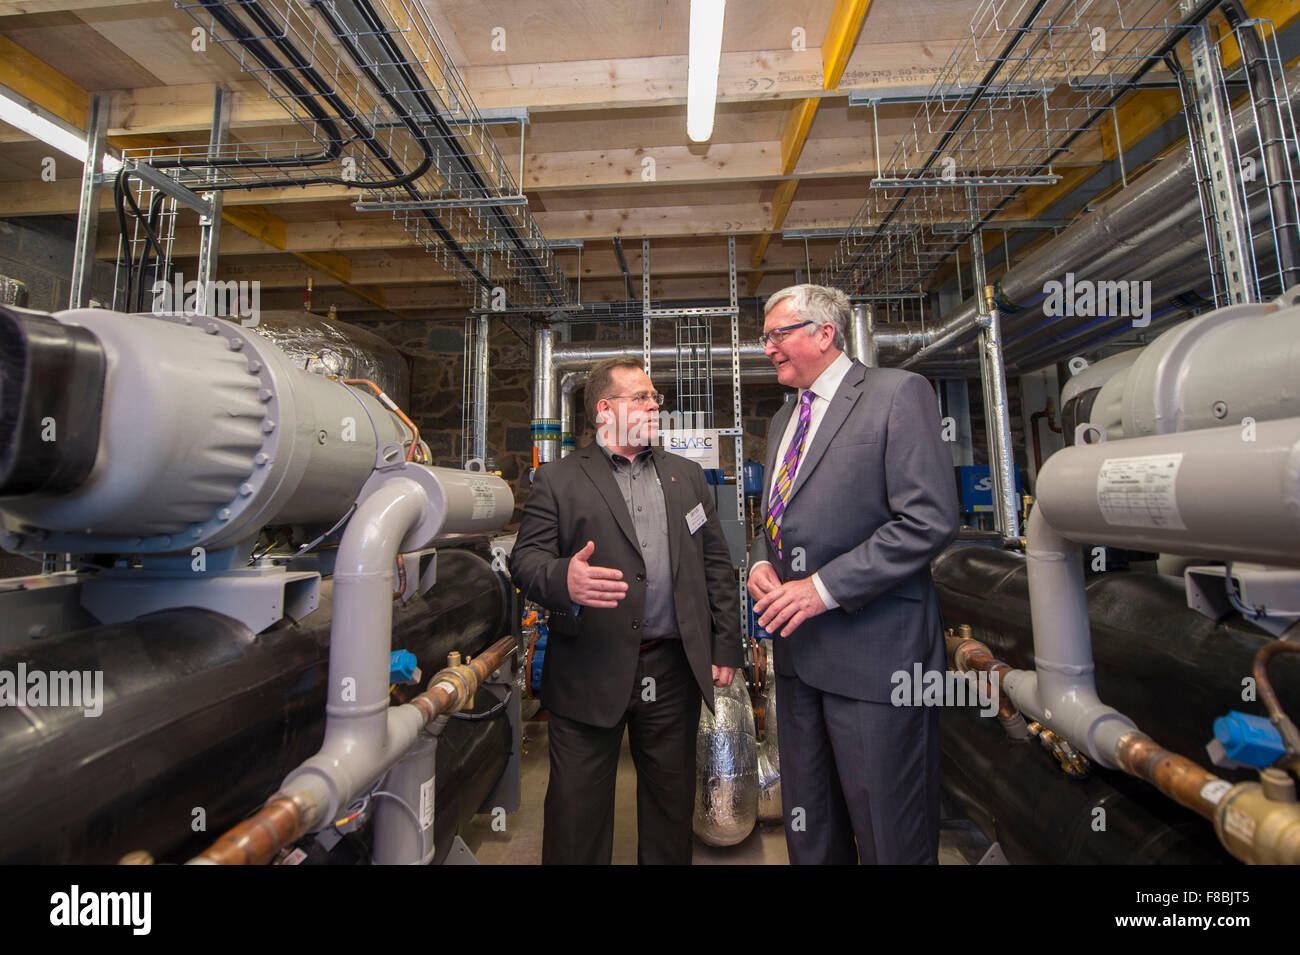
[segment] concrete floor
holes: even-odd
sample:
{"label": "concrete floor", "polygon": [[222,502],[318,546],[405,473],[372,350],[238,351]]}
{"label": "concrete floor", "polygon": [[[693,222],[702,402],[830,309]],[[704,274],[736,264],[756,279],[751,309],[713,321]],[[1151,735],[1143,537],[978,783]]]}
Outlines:
{"label": "concrete floor", "polygon": [[[505,832],[493,831],[491,815],[476,815],[460,834],[481,864],[537,865],[541,863],[543,808],[549,768],[547,722],[525,722],[525,741],[521,765],[521,810],[507,817]],[[732,847],[716,848],[695,840],[693,864],[788,865],[783,828],[777,825],[759,825],[743,842]],[[613,864],[636,865],[637,827],[635,805],[636,774],[625,737],[617,776]],[[989,845],[980,832],[964,818],[945,818],[952,814],[946,805],[939,854],[940,864],[970,864],[978,861]]]}

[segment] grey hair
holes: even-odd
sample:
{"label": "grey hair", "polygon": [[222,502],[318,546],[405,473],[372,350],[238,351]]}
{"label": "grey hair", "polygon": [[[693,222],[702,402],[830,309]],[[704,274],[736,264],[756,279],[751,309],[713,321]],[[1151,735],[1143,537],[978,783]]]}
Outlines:
{"label": "grey hair", "polygon": [[801,284],[784,288],[774,293],[767,298],[764,308],[764,317],[780,302],[789,299],[793,310],[802,318],[816,323],[807,334],[814,335],[823,323],[833,323],[834,329],[833,347],[841,351],[846,351],[845,336],[850,310],[849,298],[844,292],[834,288],[812,284]]}

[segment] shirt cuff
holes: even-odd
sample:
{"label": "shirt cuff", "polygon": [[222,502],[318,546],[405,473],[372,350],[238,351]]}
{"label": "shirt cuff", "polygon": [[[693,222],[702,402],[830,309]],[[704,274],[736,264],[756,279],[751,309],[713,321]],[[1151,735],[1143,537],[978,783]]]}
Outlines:
{"label": "shirt cuff", "polygon": [[811,578],[815,588],[827,609],[834,609],[840,606],[838,602],[831,596],[825,586],[822,582],[818,573],[814,573]]}

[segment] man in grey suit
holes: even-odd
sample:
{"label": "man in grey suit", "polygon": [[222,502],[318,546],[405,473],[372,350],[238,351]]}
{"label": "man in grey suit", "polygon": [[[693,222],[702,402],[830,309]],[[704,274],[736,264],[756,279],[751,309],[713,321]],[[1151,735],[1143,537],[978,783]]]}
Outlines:
{"label": "man in grey suit", "polygon": [[742,660],[737,585],[726,540],[703,472],[697,463],[654,447],[661,397],[638,360],[619,358],[597,364],[588,377],[585,403],[589,419],[598,424],[596,441],[537,470],[510,560],[511,575],[526,596],[551,610],[540,696],[549,713],[550,775],[544,810],[543,863],[595,864],[611,862],[616,771],[625,727],[637,773],[638,860],[642,863],[691,863],[697,732],[701,699],[712,709],[714,686],[728,686]]}
{"label": "man in grey suit", "polygon": [[801,391],[774,416],[768,438],[762,533],[755,539],[748,585],[761,625],[773,635],[784,821],[791,863],[935,863],[938,846],[939,755],[938,712],[931,707],[892,707],[893,673],[904,670],[911,679],[914,664],[942,672],[946,665],[939,609],[929,569],[930,560],[955,539],[959,524],[950,453],[942,439],[935,393],[924,377],[902,370],[866,367],[843,354],[849,302],[839,290],[801,284],[774,293],[766,303],[763,342],[781,383]]}

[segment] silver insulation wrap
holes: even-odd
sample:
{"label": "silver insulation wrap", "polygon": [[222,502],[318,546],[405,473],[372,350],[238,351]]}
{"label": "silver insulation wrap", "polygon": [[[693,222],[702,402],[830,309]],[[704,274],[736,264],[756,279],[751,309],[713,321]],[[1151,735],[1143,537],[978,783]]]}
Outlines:
{"label": "silver insulation wrap", "polygon": [[743,841],[751,832],[756,822],[758,805],[757,747],[753,712],[743,676],[739,671],[728,688],[715,688],[715,712],[711,713],[702,705],[697,740],[697,781],[693,828],[696,835],[707,844],[714,846],[731,846]]}
{"label": "silver insulation wrap", "polygon": [[405,410],[410,405],[410,374],[405,360],[397,349],[383,338],[357,326],[304,311],[284,310],[262,311],[254,331],[275,345],[292,359],[295,367],[312,372],[348,379],[358,378],[372,380]]}
{"label": "silver insulation wrap", "polygon": [[776,684],[774,668],[774,655],[770,647],[766,656],[763,702],[764,726],[764,739],[757,744],[758,821],[762,823],[782,823],[782,803],[778,746],[776,700]]}

